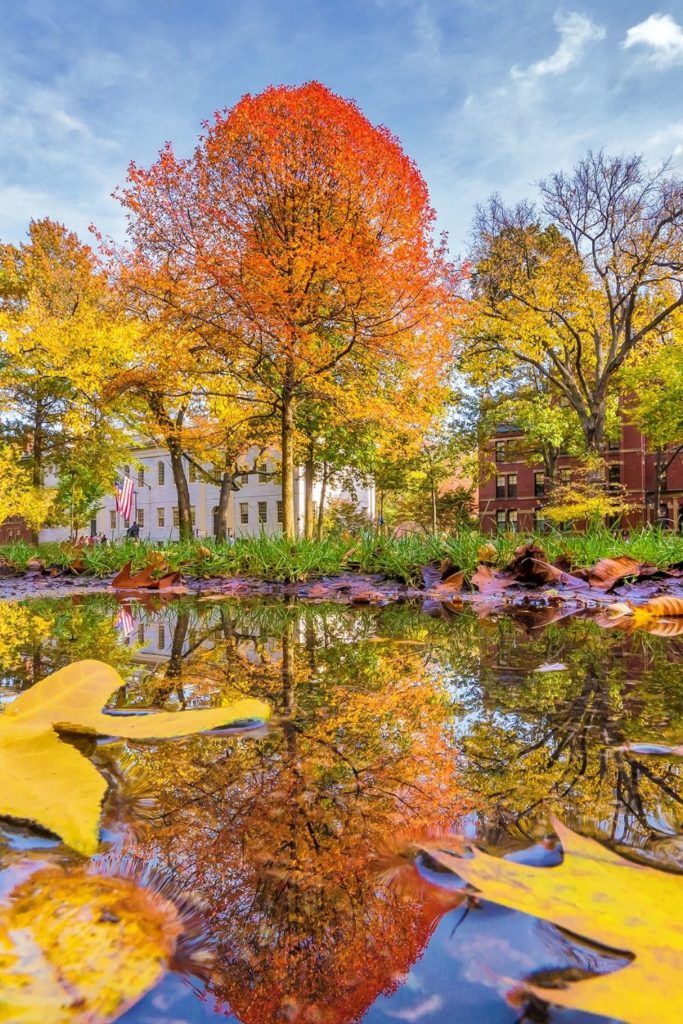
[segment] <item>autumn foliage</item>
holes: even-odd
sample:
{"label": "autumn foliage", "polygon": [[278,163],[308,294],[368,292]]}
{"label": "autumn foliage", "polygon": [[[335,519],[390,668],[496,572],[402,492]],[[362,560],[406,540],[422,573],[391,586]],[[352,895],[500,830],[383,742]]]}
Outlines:
{"label": "autumn foliage", "polygon": [[428,393],[447,375],[457,275],[446,259],[445,248],[433,241],[434,216],[423,177],[387,128],[373,126],[355,105],[315,82],[298,87],[272,87],[257,96],[246,95],[234,108],[217,113],[202,135],[192,158],[179,160],[168,143],[151,169],[130,166],[128,185],[118,196],[129,214],[129,246],[116,254],[121,287],[138,313],[162,327],[190,332],[197,360],[216,361],[252,399],[257,392],[274,405],[282,426],[284,533],[293,531],[293,446],[297,403],[314,392],[319,402],[334,401],[353,390],[359,403],[382,391],[406,397],[418,405],[422,389]]}

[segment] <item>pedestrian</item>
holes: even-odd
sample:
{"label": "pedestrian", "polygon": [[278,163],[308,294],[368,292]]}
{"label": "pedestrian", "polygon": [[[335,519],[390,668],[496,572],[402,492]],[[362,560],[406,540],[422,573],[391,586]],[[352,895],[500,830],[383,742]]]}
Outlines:
{"label": "pedestrian", "polygon": [[135,520],[130,526],[126,532],[126,536],[136,542],[139,540],[140,529],[139,525]]}

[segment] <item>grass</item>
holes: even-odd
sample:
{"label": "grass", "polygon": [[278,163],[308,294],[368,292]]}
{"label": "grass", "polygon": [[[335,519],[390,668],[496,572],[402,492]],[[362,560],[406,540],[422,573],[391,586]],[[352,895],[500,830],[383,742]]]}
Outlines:
{"label": "grass", "polygon": [[[449,557],[453,563],[468,572],[473,571],[479,560],[479,550],[482,544],[494,543],[499,567],[506,565],[518,545],[535,539],[551,560],[561,554],[567,555],[574,566],[591,565],[601,558],[623,554],[664,567],[683,560],[683,536],[653,528],[636,529],[626,536],[606,528],[585,533],[548,532],[542,535],[504,534],[490,537],[473,530],[462,530],[456,534],[414,535],[399,539],[371,532],[356,537],[332,536],[320,541],[296,540],[264,536],[237,540],[234,544],[224,544],[211,540],[167,543],[162,549],[170,567],[198,577],[246,577],[272,581],[298,581],[351,571],[375,573],[409,582],[420,581],[420,567],[433,560]],[[16,569],[23,570],[31,559],[38,558],[47,564],[69,567],[77,558],[82,561],[84,574],[107,578],[132,559],[134,569],[142,568],[151,550],[159,552],[159,544],[126,542],[76,549],[53,543],[36,546],[19,542],[0,547],[0,560]]]}

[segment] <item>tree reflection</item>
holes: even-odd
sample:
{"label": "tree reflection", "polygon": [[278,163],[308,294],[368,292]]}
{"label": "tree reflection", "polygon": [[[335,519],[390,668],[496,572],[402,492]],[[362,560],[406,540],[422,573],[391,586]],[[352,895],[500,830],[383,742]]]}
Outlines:
{"label": "tree reflection", "polygon": [[78,596],[70,600],[38,599],[20,602],[3,601],[0,619],[0,678],[2,685],[20,691],[72,662],[86,658],[94,658],[110,664],[123,674],[130,670],[132,651],[121,643],[121,637],[116,627],[119,604],[113,597],[99,595],[82,599]]}
{"label": "tree reflection", "polygon": [[223,700],[234,686],[235,664],[247,661],[253,693],[272,700],[280,719],[260,743],[196,738],[182,745],[139,754],[159,777],[160,819],[141,846],[145,857],[169,867],[203,898],[218,947],[219,970],[210,987],[215,998],[244,1022],[294,1021],[343,1022],[357,1020],[380,993],[394,987],[418,956],[440,915],[461,901],[461,894],[428,885],[409,859],[387,885],[370,868],[370,862],[398,832],[448,828],[465,806],[455,784],[456,756],[449,724],[451,709],[445,688],[426,674],[421,652],[365,639],[362,620],[343,611],[323,615],[300,609],[279,610],[277,646],[247,618],[223,613],[220,631],[224,643],[195,653],[186,673],[224,666]]}
{"label": "tree reflection", "polygon": [[[680,641],[664,640],[643,634],[608,633],[586,618],[566,620],[543,631],[525,629],[511,618],[481,624],[480,686],[463,697],[463,709],[477,718],[465,741],[466,766],[463,772],[464,784],[486,800],[490,839],[494,842],[515,831],[532,837],[551,809],[586,830],[620,844],[658,853],[658,844],[679,831],[683,807],[680,760],[656,760],[618,749],[629,739],[679,742],[683,729],[683,696],[672,671],[672,659],[681,657]],[[567,667],[563,671],[535,672],[544,663],[561,663]],[[664,855],[679,857],[674,847]]]}

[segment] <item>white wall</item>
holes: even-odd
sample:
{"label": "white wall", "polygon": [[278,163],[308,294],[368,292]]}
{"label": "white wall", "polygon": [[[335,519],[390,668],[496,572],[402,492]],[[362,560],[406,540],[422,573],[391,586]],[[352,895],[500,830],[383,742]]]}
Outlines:
{"label": "white wall", "polygon": [[[178,528],[173,526],[173,510],[177,502],[169,455],[161,448],[151,446],[130,451],[129,475],[133,478],[137,506],[133,514],[141,515],[140,538],[156,541],[178,540]],[[281,499],[281,485],[274,476],[261,482],[257,471],[249,473],[247,482],[239,480],[240,490],[232,493],[229,528],[235,537],[257,536],[262,532],[271,535],[282,531],[278,516],[278,503]],[[214,536],[213,511],[219,505],[219,486],[197,479],[189,483],[190,503],[195,511],[195,535],[200,538]],[[105,534],[108,540],[118,540],[124,536],[128,525],[115,510],[115,495],[104,495],[101,508],[96,515],[96,532]],[[303,530],[304,486],[304,469],[296,469],[295,474],[294,504],[297,533]],[[374,517],[374,487],[358,486],[357,501],[370,517]],[[61,541],[69,538],[68,526],[41,530],[41,541]],[[274,453],[263,468],[270,472],[276,471],[278,453]],[[334,488],[328,489],[328,500],[339,495],[351,500],[351,494]],[[265,503],[266,523],[259,521],[259,503]],[[257,449],[253,449],[245,455],[245,464],[252,464]],[[247,523],[242,523],[241,505],[246,505]],[[159,464],[163,464],[163,483],[159,483]],[[144,482],[140,484],[138,477],[139,470],[144,469]],[[319,501],[320,487],[318,482],[313,495]],[[159,509],[163,510],[163,526],[159,522]],[[84,530],[87,536],[91,529]]]}

